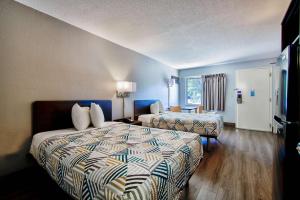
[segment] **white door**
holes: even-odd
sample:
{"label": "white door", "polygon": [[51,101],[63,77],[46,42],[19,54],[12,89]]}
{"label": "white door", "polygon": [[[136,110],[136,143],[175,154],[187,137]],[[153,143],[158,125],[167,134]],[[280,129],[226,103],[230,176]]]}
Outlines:
{"label": "white door", "polygon": [[236,71],[236,86],[237,90],[241,92],[242,96],[242,101],[239,105],[237,102],[236,128],[264,131],[271,131],[272,127],[271,126],[272,107],[271,96],[272,96],[271,91],[272,86],[271,77],[271,68],[254,68],[250,69],[244,69]]}

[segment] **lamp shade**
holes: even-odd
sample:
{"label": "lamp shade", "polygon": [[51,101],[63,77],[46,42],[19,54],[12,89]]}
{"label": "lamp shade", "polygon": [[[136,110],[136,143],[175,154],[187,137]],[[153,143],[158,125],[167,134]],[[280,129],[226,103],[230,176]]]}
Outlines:
{"label": "lamp shade", "polygon": [[135,92],[136,90],[136,83],[134,82],[122,81],[118,81],[117,84],[117,91],[120,92]]}

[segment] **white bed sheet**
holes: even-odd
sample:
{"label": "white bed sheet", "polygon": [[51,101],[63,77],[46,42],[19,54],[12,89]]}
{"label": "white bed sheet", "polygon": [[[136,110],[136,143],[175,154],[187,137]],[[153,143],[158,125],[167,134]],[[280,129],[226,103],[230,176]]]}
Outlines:
{"label": "white bed sheet", "polygon": [[[74,128],[70,128],[66,129],[63,129],[50,131],[42,132],[35,134],[33,137],[30,149],[30,153],[35,157],[36,157],[36,153],[40,144],[45,140],[50,137],[57,135],[59,135],[72,134],[78,132],[82,132],[80,131],[79,131]],[[104,127],[105,127],[118,122],[104,122],[103,128]],[[84,130],[82,131],[97,129],[94,127],[90,127]]]}
{"label": "white bed sheet", "polygon": [[138,121],[141,121],[143,123],[150,124],[151,120],[155,115],[156,117],[156,114],[142,114],[144,115],[140,115],[138,118]]}

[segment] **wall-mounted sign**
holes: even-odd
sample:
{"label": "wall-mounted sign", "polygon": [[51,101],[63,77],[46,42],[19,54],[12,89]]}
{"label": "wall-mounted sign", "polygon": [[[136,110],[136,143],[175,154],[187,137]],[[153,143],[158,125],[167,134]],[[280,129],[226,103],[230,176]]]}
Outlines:
{"label": "wall-mounted sign", "polygon": [[253,97],[255,96],[255,91],[256,90],[252,89],[250,91],[250,96]]}

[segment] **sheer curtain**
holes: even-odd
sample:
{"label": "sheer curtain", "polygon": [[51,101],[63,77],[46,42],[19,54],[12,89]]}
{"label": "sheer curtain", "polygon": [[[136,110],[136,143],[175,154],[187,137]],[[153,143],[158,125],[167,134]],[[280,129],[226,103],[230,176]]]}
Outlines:
{"label": "sheer curtain", "polygon": [[207,75],[203,76],[203,105],[205,110],[207,110],[224,111],[225,109],[226,86],[226,74],[221,73],[223,74],[217,74]]}

